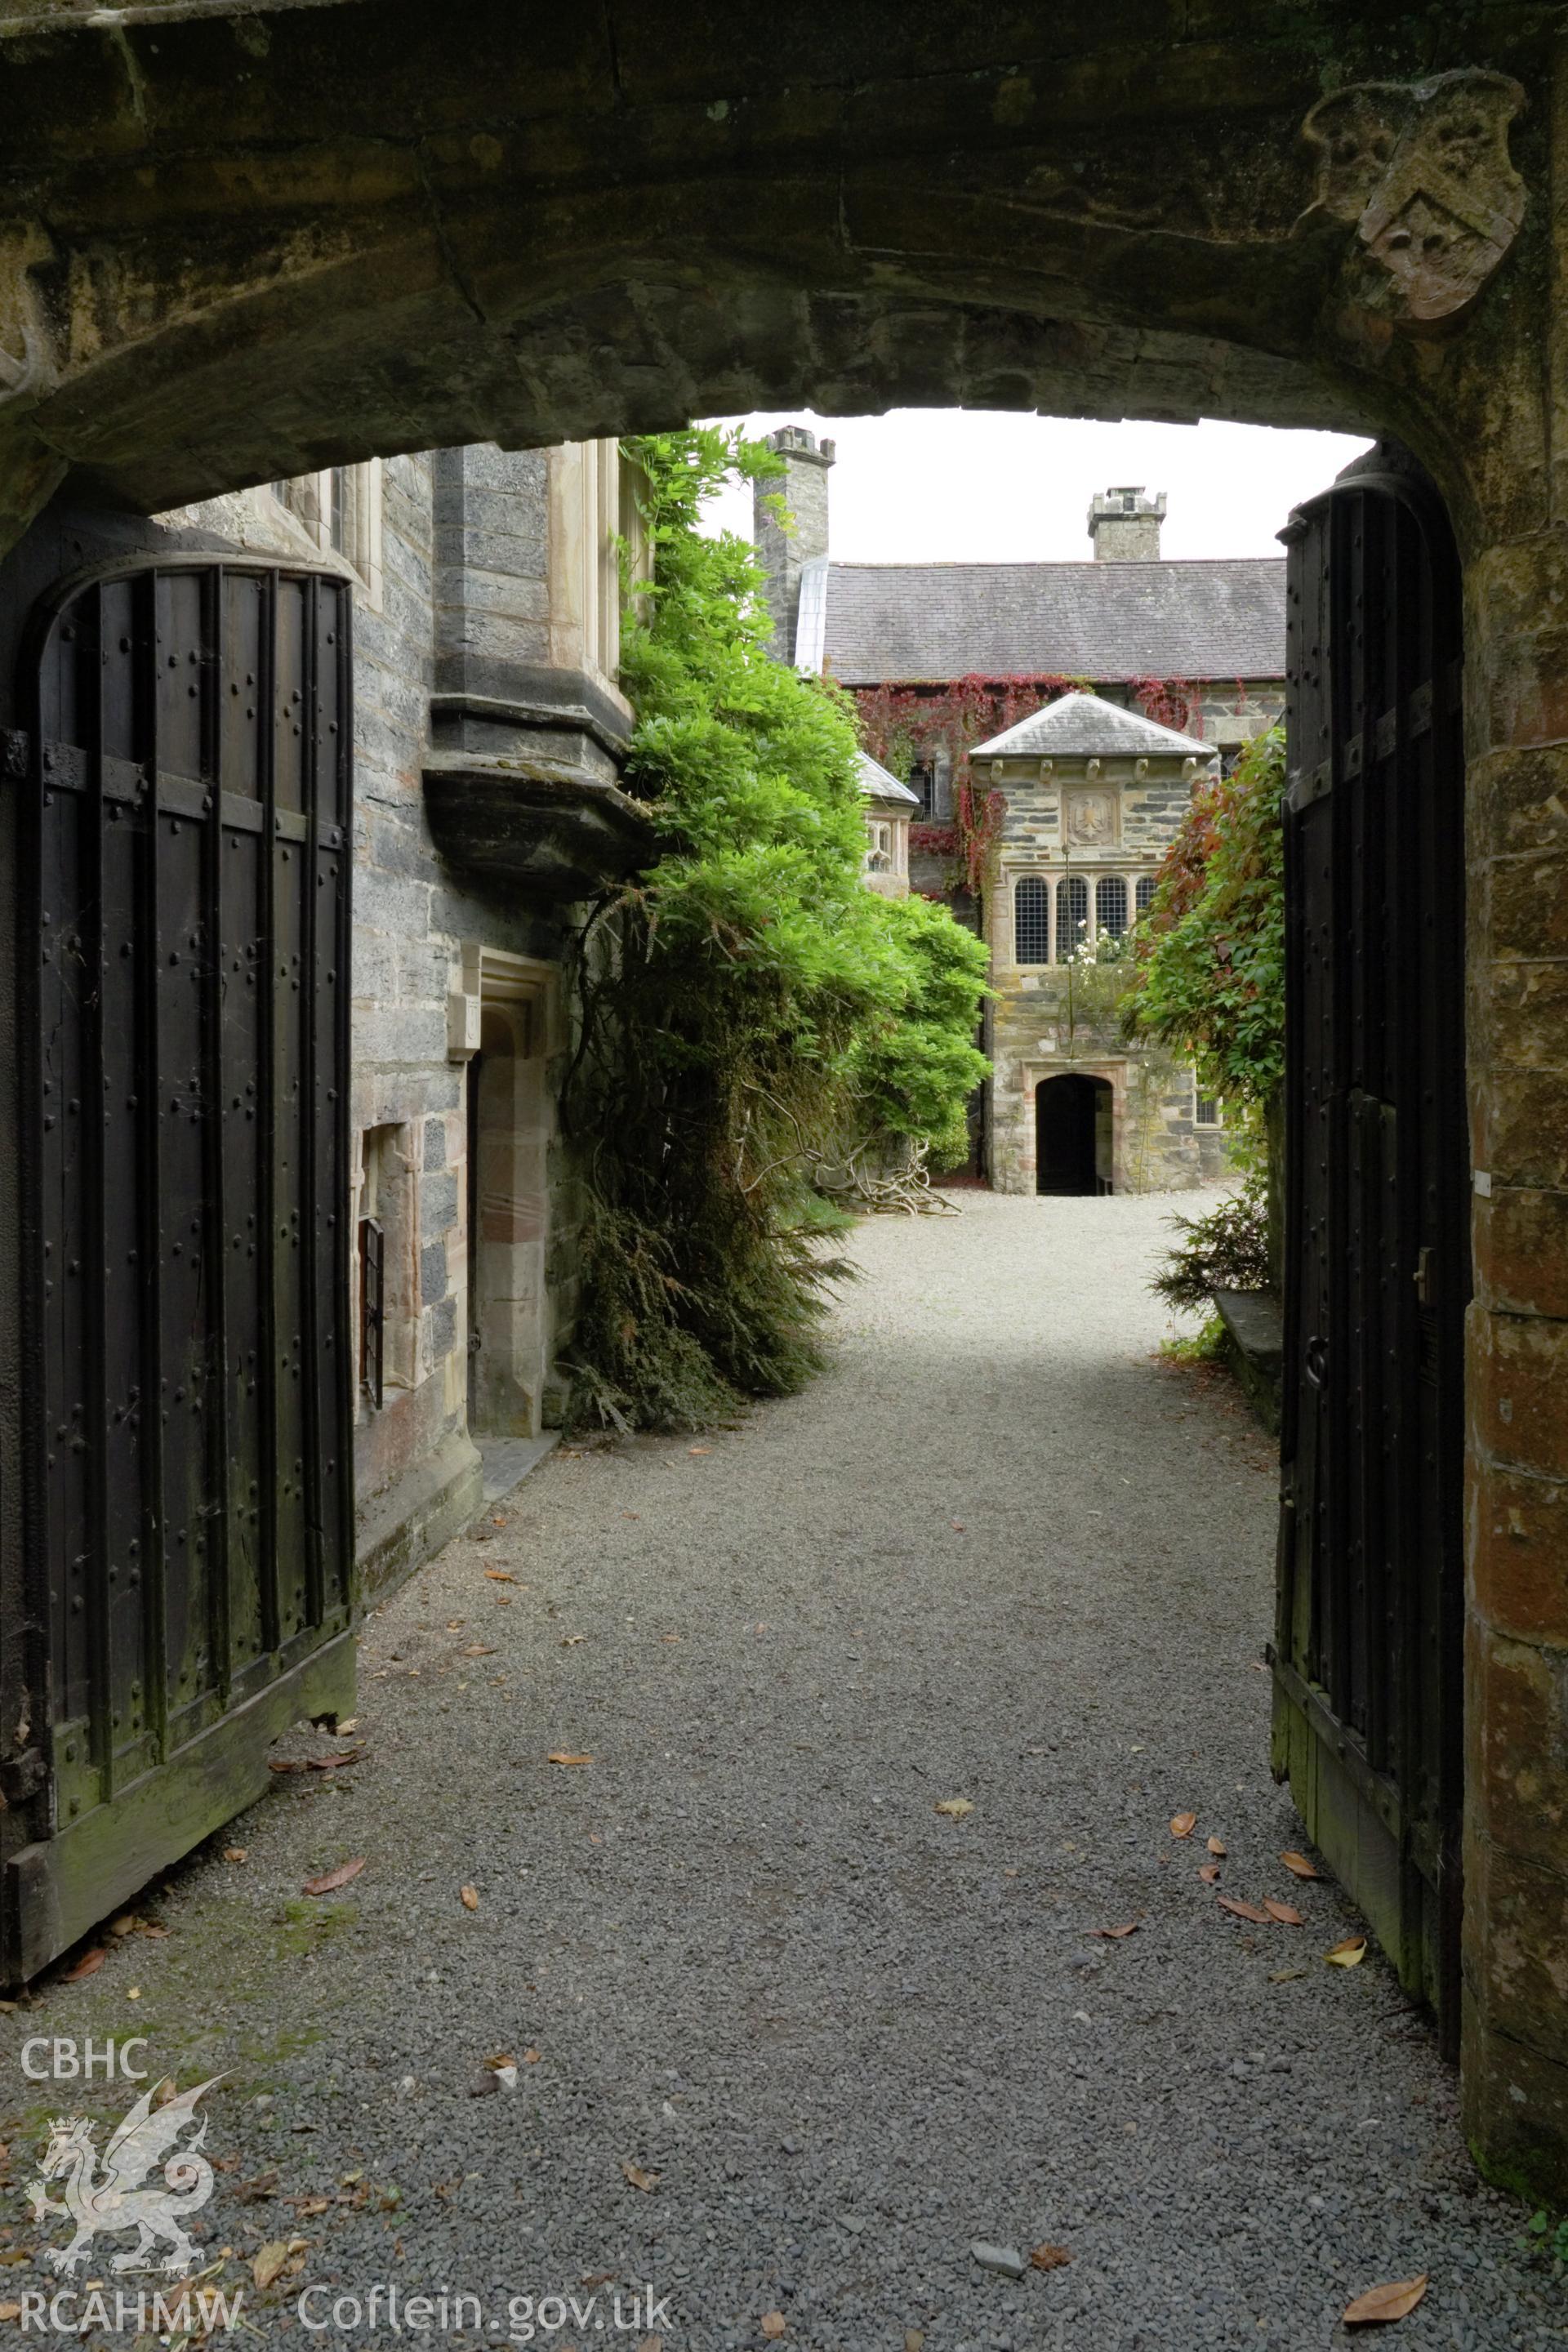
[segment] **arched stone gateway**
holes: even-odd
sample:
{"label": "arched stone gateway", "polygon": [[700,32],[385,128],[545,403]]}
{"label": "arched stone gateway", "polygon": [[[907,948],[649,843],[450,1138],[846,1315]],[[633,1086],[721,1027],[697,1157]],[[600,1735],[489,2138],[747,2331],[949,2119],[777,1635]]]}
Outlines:
{"label": "arched stone gateway", "polygon": [[[0,13],[6,148],[0,223],[0,543],[10,545],[65,478],[142,511],[369,455],[483,440],[535,446],[799,401],[831,414],[922,403],[1386,428],[1415,449],[1447,498],[1465,568],[1468,1066],[1476,1294],[1468,1325],[1467,2105],[1475,2145],[1497,2172],[1561,2189],[1568,2175],[1568,869],[1564,250],[1559,191],[1568,164],[1568,45],[1555,5],[1390,15],[1331,0],[1018,9],[921,0],[897,10],[677,5],[518,12],[509,0],[476,0],[454,21],[416,0],[237,8],[221,0],[81,10],[20,4]],[[5,1720],[26,1683],[8,1626]]]}

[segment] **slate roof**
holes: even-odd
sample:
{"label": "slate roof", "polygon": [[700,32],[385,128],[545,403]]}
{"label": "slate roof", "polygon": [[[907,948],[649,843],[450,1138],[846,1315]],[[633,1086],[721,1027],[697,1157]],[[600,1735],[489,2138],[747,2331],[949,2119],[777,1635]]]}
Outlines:
{"label": "slate roof", "polygon": [[973,750],[971,759],[1003,756],[1057,757],[1192,757],[1207,754],[1210,748],[1199,740],[1089,693],[1071,692],[1060,697]]}
{"label": "slate roof", "polygon": [[1285,665],[1285,563],[1283,558],[1185,561],[891,564],[823,562],[805,566],[795,660],[801,667],[826,668],[846,686],[1046,672],[1107,682],[1146,677],[1218,680],[1279,678]]}
{"label": "slate roof", "polygon": [[858,755],[861,794],[866,797],[892,802],[902,802],[917,807],[920,803],[919,795],[900,782],[869,754],[861,750]]}

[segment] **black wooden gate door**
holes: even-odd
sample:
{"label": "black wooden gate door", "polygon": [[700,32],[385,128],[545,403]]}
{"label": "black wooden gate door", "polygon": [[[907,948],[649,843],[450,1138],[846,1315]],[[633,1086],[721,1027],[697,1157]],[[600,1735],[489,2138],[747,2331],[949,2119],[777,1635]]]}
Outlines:
{"label": "black wooden gate door", "polygon": [[25,1979],[249,1800],[266,1780],[266,1746],[296,1716],[351,1709],[353,1523],[346,1201],[351,730],[349,590],[341,580],[255,562],[164,560],[117,566],[55,593],[36,614],[18,703],[18,1012],[22,1060],[22,1275],[32,1381],[24,1402],[23,1572],[29,1581],[31,1738],[40,1763],[27,1843],[8,1852],[4,1882],[5,1969]]}
{"label": "black wooden gate door", "polygon": [[1458,2032],[1462,1601],[1463,1314],[1469,1294],[1462,988],[1464,950],[1460,591],[1457,556],[1441,501],[1403,451],[1384,444],[1296,514],[1283,535],[1289,550],[1288,1034],[1286,1383],[1275,1689],[1275,1759],[1314,1838],[1365,1912],[1407,1989],[1431,2002],[1449,2045]]}

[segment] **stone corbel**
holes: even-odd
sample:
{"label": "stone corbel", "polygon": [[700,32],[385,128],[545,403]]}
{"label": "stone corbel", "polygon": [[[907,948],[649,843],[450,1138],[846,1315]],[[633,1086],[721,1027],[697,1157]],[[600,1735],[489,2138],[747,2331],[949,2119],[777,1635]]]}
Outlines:
{"label": "stone corbel", "polygon": [[466,1064],[479,1052],[481,1041],[482,1003],[479,991],[458,986],[449,992],[447,1002],[447,1057],[449,1062]]}

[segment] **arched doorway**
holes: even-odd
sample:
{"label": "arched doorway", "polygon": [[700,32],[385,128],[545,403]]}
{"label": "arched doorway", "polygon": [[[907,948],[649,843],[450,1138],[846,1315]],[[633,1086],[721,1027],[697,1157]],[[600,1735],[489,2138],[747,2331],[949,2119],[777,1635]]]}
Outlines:
{"label": "arched doorway", "polygon": [[1113,1143],[1113,1106],[1110,1084],[1103,1078],[1075,1072],[1042,1081],[1036,1090],[1037,1193],[1082,1196],[1112,1191]]}

